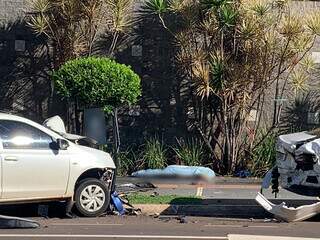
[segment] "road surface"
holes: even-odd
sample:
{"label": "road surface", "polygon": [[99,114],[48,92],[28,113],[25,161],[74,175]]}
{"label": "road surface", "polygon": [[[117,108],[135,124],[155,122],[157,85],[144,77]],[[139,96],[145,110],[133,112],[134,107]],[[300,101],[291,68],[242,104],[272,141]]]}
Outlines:
{"label": "road surface", "polygon": [[[282,240],[286,240],[296,236],[298,239],[309,238],[318,238],[320,235],[320,222],[283,223],[271,222],[265,222],[262,220],[250,220],[224,219],[189,217],[183,219],[185,223],[181,223],[181,220],[171,217],[165,217],[155,218],[144,216],[131,216],[127,217],[111,216],[91,219],[82,218],[70,219],[49,219],[33,218],[41,223],[41,229],[19,230],[0,230],[0,240],[5,239],[10,239],[14,240],[19,239],[27,240],[34,239],[44,240],[77,239],[95,240],[102,239],[200,239],[219,239],[224,240],[245,239],[247,240],[260,238],[250,238],[254,235],[269,236],[265,239],[273,240],[280,239],[279,236],[289,237]],[[229,234],[237,234],[234,236]]]}

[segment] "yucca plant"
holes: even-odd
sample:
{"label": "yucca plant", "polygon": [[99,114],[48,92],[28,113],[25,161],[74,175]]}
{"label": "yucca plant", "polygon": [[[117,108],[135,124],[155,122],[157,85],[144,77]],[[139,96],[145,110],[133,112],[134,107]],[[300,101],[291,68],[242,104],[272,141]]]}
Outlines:
{"label": "yucca plant", "polygon": [[[283,107],[282,102],[277,100],[283,98],[284,89],[288,88],[289,83],[297,91],[302,91],[307,88],[310,71],[300,65],[308,57],[307,53],[312,47],[317,36],[319,36],[320,22],[319,12],[309,12],[307,17],[291,9],[290,1],[266,0],[246,0],[242,1],[220,0],[172,0],[168,1],[148,0],[145,7],[149,8],[148,14],[155,14],[163,25],[167,29],[174,35],[177,48],[177,63],[185,77],[184,81],[188,83],[189,89],[193,94],[187,107],[190,114],[190,128],[197,131],[214,158],[222,173],[230,173],[236,169],[248,151],[255,147],[254,141],[264,106],[265,94],[272,85],[275,89],[275,97],[272,129],[278,127]],[[251,126],[248,122],[253,109],[257,112],[256,123]],[[166,19],[169,14],[178,18],[182,23],[176,24]],[[179,8],[175,6],[184,6]]]}
{"label": "yucca plant", "polygon": [[154,12],[158,14],[162,14],[168,10],[168,5],[169,1],[167,0],[153,0],[151,1],[147,1],[146,4],[146,9],[150,11],[150,12]]}
{"label": "yucca plant", "polygon": [[204,150],[203,142],[202,144],[199,140],[192,138],[187,140],[181,139],[177,139],[177,147],[173,147],[173,149],[177,157],[182,161],[184,165],[191,166],[201,166],[203,162],[205,148]]}
{"label": "yucca plant", "polygon": [[121,176],[128,176],[133,172],[141,169],[143,166],[142,164],[143,162],[140,155],[141,155],[139,151],[137,150],[136,152],[134,149],[130,148],[127,149],[122,151],[121,150],[117,156],[119,164],[119,166],[117,170],[117,174]]}
{"label": "yucca plant", "polygon": [[[259,177],[263,177],[267,171],[273,167],[276,161],[276,148],[277,134],[273,133],[269,134],[265,137],[267,130],[264,129],[260,130],[259,135],[256,141],[260,141],[259,145],[253,150],[252,155],[252,159],[250,165],[250,172],[251,172],[253,176]],[[264,137],[265,138],[261,141],[260,137]]]}
{"label": "yucca plant", "polygon": [[167,162],[167,156],[166,158],[167,151],[166,147],[162,141],[155,137],[154,137],[147,140],[144,146],[142,157],[144,164],[146,168],[155,169],[161,169],[165,167]]}
{"label": "yucca plant", "polygon": [[112,39],[107,47],[109,56],[113,55],[120,41],[121,36],[127,33],[133,23],[133,0],[86,0],[82,1],[76,0],[71,0],[67,1],[61,0],[30,0],[30,9],[27,18],[28,26],[38,35],[43,35],[47,37],[52,48],[54,64],[54,68],[56,69],[68,60],[81,56],[88,56],[92,54],[94,50],[94,45],[99,38],[99,32],[105,33]]}

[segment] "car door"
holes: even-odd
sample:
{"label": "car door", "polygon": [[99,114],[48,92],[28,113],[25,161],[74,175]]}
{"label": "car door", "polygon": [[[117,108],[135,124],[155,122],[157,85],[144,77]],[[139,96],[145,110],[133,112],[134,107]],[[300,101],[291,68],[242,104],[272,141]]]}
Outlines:
{"label": "car door", "polygon": [[55,198],[63,196],[66,191],[69,174],[69,158],[67,150],[57,150],[53,139],[51,136],[37,128],[23,122],[8,120],[0,120],[0,138],[2,142],[2,150],[0,153],[2,161],[2,199],[23,199],[46,198]]}

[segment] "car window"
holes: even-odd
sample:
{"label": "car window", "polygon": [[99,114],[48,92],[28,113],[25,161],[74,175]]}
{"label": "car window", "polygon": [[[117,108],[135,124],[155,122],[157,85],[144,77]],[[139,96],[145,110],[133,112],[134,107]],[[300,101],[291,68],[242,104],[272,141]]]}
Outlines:
{"label": "car window", "polygon": [[20,122],[8,120],[0,120],[0,138],[3,144],[3,149],[50,149],[50,145],[53,141],[51,137],[45,133],[38,129],[27,124]]}

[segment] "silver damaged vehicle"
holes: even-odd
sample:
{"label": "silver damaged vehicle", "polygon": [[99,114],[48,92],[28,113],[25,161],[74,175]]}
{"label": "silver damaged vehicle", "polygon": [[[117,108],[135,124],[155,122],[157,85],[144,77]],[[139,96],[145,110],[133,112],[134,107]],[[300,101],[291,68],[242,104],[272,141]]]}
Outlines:
{"label": "silver damaged vehicle", "polygon": [[[320,196],[320,136],[315,132],[303,132],[284,135],[279,136],[276,147],[277,154],[276,159],[276,166],[267,173],[263,183],[262,188],[268,188],[271,183],[274,194],[279,191],[278,186],[298,194],[308,196]],[[320,202],[318,201],[310,205],[300,206],[296,208],[287,206],[283,203],[279,205],[274,205],[269,201],[259,192],[255,200],[266,210],[279,219],[289,222],[301,221],[314,216],[320,213]]]}

